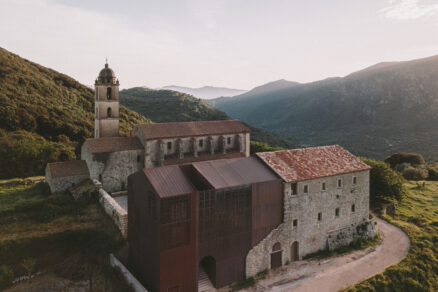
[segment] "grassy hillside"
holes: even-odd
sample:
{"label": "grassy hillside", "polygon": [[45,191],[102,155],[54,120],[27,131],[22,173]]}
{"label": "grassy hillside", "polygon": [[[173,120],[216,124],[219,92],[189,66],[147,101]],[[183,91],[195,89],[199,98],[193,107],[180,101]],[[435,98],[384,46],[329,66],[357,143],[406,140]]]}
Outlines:
{"label": "grassy hillside", "polygon": [[[78,152],[78,148],[84,139],[93,135],[93,103],[94,95],[93,90],[79,83],[70,77],[39,65],[0,48],[0,178],[20,177],[41,174],[47,162],[61,160],[76,159]],[[133,125],[150,121],[142,116],[121,106],[121,134],[127,134]]]}
{"label": "grassy hillside", "polygon": [[411,247],[408,256],[398,264],[388,268],[381,274],[375,276],[355,286],[345,290],[350,292],[363,291],[437,291],[438,287],[438,183],[427,181],[425,187],[421,186],[423,182],[408,182],[405,185],[408,190],[406,197],[400,202],[396,204],[396,213],[394,218],[387,216],[384,218],[391,223],[401,228],[409,237],[411,241]]}
{"label": "grassy hillside", "polygon": [[438,74],[438,56],[413,61],[379,64],[342,78],[333,78],[306,84],[298,84],[280,89],[260,91],[254,90],[239,96],[214,100],[210,102],[232,117],[240,119],[250,124],[294,141],[298,146],[340,144],[356,154],[381,159],[392,153],[399,152],[411,152],[420,153],[428,159],[438,156],[438,148],[434,146],[438,140]]}
{"label": "grassy hillside", "polygon": [[[138,87],[120,91],[120,101],[124,106],[145,116],[156,122],[178,122],[231,119],[226,114],[216,109],[204,101],[187,94],[169,90],[154,90],[146,88]],[[248,125],[252,132],[251,139],[255,141],[266,143],[272,146],[276,147],[293,148],[292,143],[288,142],[257,128],[252,127]]]}
{"label": "grassy hillside", "polygon": [[108,253],[113,252],[125,243],[115,226],[99,205],[96,199],[79,202],[73,200],[69,193],[52,194],[45,183],[30,184],[4,182],[0,181],[0,290],[11,284],[11,280],[29,274],[24,267],[25,262],[33,262],[32,276],[42,272],[43,281],[37,279],[13,286],[5,291],[64,291],[67,287],[72,285],[86,290],[92,281],[93,291],[129,291],[121,276],[108,265]]}

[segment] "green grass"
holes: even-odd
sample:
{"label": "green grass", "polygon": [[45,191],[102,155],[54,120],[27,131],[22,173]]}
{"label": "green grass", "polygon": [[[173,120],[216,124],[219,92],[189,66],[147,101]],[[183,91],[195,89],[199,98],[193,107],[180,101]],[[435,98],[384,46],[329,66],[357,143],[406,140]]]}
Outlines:
{"label": "green grass", "polygon": [[405,185],[408,190],[406,197],[400,202],[396,204],[396,215],[392,218],[385,215],[384,219],[401,228],[409,237],[411,241],[411,247],[408,256],[398,264],[387,268],[384,272],[345,290],[350,292],[357,291],[407,291],[411,292],[420,291],[438,291],[438,243],[438,182],[426,181],[425,187],[422,187],[422,181],[418,186],[416,182],[408,182]]}
{"label": "green grass", "polygon": [[[108,265],[108,254],[120,248],[125,242],[117,229],[98,204],[95,198],[78,202],[73,200],[68,193],[51,194],[46,183],[19,185],[0,185],[0,262],[3,267],[2,270],[12,270],[15,278],[25,274],[22,264],[25,259],[34,259],[36,263],[34,272],[48,272],[64,278],[76,281],[81,281],[89,279],[92,270],[93,277],[100,278],[110,277],[117,280],[108,279],[115,288],[107,291],[128,291],[127,286],[120,282],[120,277],[114,276],[114,272]],[[103,291],[101,287],[96,287],[95,291]],[[0,272],[0,282],[3,277]]]}

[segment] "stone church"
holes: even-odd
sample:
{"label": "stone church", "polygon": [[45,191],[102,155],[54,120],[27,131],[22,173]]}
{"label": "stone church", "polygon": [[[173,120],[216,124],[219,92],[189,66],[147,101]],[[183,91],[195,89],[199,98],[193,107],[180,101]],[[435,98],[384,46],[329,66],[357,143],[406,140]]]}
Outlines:
{"label": "stone church", "polygon": [[235,120],[144,124],[136,125],[128,137],[119,137],[119,82],[107,63],[95,81],[95,125],[94,138],[86,139],[81,148],[81,160],[49,163],[46,168],[46,180],[52,192],[69,190],[89,178],[99,187],[100,201],[104,209],[113,219],[129,243],[128,268],[148,291],[198,291],[202,280],[215,287],[221,287],[253,276],[260,272],[281,267],[291,262],[302,260],[303,256],[322,250],[338,248],[359,238],[376,236],[376,226],[369,213],[369,183],[370,167],[345,149],[337,145],[259,153],[249,156],[250,130],[242,123]]}

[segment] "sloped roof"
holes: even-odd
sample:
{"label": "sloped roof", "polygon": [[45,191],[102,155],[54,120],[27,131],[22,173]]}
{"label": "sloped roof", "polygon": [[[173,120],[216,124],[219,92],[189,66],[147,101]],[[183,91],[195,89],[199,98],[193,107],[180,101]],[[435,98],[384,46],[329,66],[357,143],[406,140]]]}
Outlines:
{"label": "sloped roof", "polygon": [[370,167],[345,149],[338,145],[328,146],[308,148],[288,150],[269,152],[255,153],[260,158],[286,182],[290,182],[306,180],[365,170],[371,169]]}
{"label": "sloped roof", "polygon": [[207,121],[185,122],[164,123],[144,124],[136,125],[144,134],[147,140],[182,137],[204,136],[230,134],[245,133],[249,133],[251,130],[238,120],[221,120],[217,121]]}
{"label": "sloped roof", "polygon": [[153,168],[143,169],[143,171],[157,193],[161,197],[171,197],[179,195],[187,194],[197,191],[194,187],[178,165],[173,165],[171,166],[165,166]]}
{"label": "sloped roof", "polygon": [[60,162],[48,163],[48,167],[50,171],[52,178],[68,177],[73,176],[77,176],[84,175],[89,176],[89,170],[87,165],[85,161],[83,160],[76,160],[72,161],[68,161]]}
{"label": "sloped roof", "polygon": [[124,151],[133,150],[139,150],[144,149],[140,141],[137,137],[106,137],[102,138],[94,138],[86,139],[89,148],[91,153],[104,153]]}
{"label": "sloped roof", "polygon": [[256,157],[244,157],[246,158],[225,159],[209,161],[197,162],[192,164],[197,171],[216,189],[226,188],[244,185],[275,180],[279,179],[277,175],[265,165]]}

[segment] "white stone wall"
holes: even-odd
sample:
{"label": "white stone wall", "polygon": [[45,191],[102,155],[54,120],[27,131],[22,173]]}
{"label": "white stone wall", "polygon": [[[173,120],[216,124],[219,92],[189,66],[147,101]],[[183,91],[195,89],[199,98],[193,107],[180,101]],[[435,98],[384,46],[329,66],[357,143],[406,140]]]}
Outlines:
{"label": "white stone wall", "polygon": [[[369,170],[299,182],[297,185],[298,195],[291,195],[291,183],[284,183],[284,217],[282,223],[248,253],[246,265],[246,276],[251,277],[264,270],[270,268],[270,256],[274,243],[279,242],[282,248],[282,260],[283,264],[291,260],[291,247],[293,242],[297,241],[299,245],[299,257],[328,248],[328,234],[335,236],[348,226],[355,229],[357,225],[369,222]],[[342,179],[342,187],[337,187],[338,179]],[[345,238],[345,242],[351,242],[353,237]],[[325,181],[327,190],[322,190],[322,185]],[[318,213],[322,213],[322,219],[318,222]],[[357,183],[353,185],[353,177],[357,177]],[[335,209],[339,207],[339,217],[335,213]],[[304,193],[305,184],[308,188],[308,193]],[[297,219],[297,227],[292,223]],[[355,211],[351,212],[353,203]]]}
{"label": "white stone wall", "polygon": [[62,192],[63,192],[69,189],[75,185],[80,183],[90,177],[87,175],[71,176],[65,177],[53,178],[50,169],[47,164],[45,171],[46,182],[47,182],[50,188],[51,192],[51,193]]}
{"label": "white stone wall", "polygon": [[[101,181],[104,189],[109,192],[122,191],[122,185],[124,185],[126,190],[128,181],[127,177],[135,172],[144,168],[144,150],[137,150],[123,151],[108,153],[102,153],[94,154],[90,153],[89,149],[85,142],[81,150],[81,159],[86,160],[90,173],[90,178]],[[138,156],[140,157],[140,161],[138,162]]]}
{"label": "white stone wall", "polygon": [[111,218],[118,228],[124,237],[127,238],[128,234],[128,215],[127,211],[120,207],[118,203],[101,187],[99,190],[99,201],[101,205],[105,211]]}

